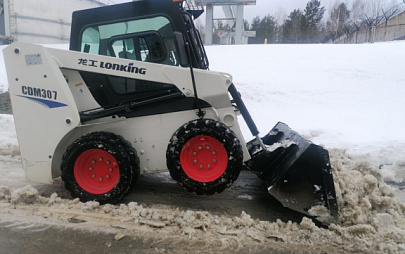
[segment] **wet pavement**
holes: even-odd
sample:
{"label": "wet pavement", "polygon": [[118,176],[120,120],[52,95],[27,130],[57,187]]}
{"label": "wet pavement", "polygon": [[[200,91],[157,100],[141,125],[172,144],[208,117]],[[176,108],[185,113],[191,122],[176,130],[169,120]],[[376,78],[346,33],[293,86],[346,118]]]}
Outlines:
{"label": "wet pavement", "polygon": [[290,220],[294,222],[301,222],[303,215],[293,211],[284,207],[274,198],[269,193],[261,180],[254,174],[250,172],[243,171],[236,182],[222,193],[218,193],[211,196],[202,196],[186,192],[170,177],[169,173],[164,173],[145,175],[141,175],[135,188],[122,202],[127,203],[133,201],[146,206],[160,204],[170,206],[174,208],[207,211],[217,215],[238,216],[244,211],[255,219],[265,220],[273,222],[279,219],[286,222]]}

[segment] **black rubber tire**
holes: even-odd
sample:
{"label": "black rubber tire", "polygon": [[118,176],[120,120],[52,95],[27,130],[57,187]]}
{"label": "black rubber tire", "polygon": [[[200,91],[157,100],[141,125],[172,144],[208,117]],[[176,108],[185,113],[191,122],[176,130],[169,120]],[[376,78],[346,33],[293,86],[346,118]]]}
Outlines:
{"label": "black rubber tire", "polygon": [[[210,195],[224,191],[224,189],[230,187],[232,184],[238,177],[243,166],[243,152],[239,140],[234,132],[228,127],[222,123],[211,119],[199,119],[188,122],[178,129],[173,135],[168,146],[166,156],[168,169],[172,178],[181,186],[186,190],[190,192],[194,192],[199,195]],[[227,154],[228,160],[227,166],[224,172],[218,179],[208,182],[200,182],[192,179],[186,174],[181,164],[180,155],[185,144],[193,138],[201,135],[213,137],[221,143],[225,149]]]}
{"label": "black rubber tire", "polygon": [[[61,166],[62,175],[61,176],[65,184],[65,188],[69,191],[73,197],[78,197],[82,202],[93,201],[97,201],[101,204],[109,203],[114,204],[120,201],[134,186],[140,174],[139,159],[135,150],[128,141],[127,141],[122,137],[112,133],[106,132],[94,132],[83,136],[78,139],[69,146],[63,156]],[[92,193],[85,190],[78,183],[74,173],[74,168],[76,161],[81,154],[92,149],[98,149],[106,152],[115,159],[119,169],[118,183],[109,191],[104,193]]]}

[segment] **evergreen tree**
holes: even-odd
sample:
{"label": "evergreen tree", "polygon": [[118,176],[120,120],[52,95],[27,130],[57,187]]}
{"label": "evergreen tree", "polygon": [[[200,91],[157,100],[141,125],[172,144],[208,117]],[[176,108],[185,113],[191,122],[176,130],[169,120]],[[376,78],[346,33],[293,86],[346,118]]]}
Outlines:
{"label": "evergreen tree", "polygon": [[318,0],[310,0],[312,1],[308,2],[304,11],[305,20],[308,27],[319,28],[320,25],[324,14],[325,12],[325,7],[321,7],[321,2]]}
{"label": "evergreen tree", "polygon": [[250,29],[250,25],[248,21],[244,19],[243,23],[244,25],[244,29],[245,31],[249,31]]}
{"label": "evergreen tree", "polygon": [[277,25],[275,20],[274,17],[269,14],[270,15],[266,15],[263,19],[261,19],[259,23],[258,20],[254,20],[253,24],[252,25],[252,30],[257,32],[256,33],[256,38],[252,38],[252,43],[256,43],[260,44],[264,43],[264,42],[266,38],[268,43],[275,43],[276,39]]}
{"label": "evergreen tree", "polygon": [[308,2],[304,11],[303,30],[304,37],[302,42],[315,42],[319,41],[321,28],[321,22],[325,12],[325,7],[321,7],[321,2],[318,0],[310,0],[312,1]]}
{"label": "evergreen tree", "polygon": [[252,38],[249,38],[249,43],[252,44],[263,44],[266,38],[269,44],[270,43],[276,43],[277,34],[278,30],[277,28],[277,24],[274,17],[272,15],[268,14],[262,19],[261,20],[259,16],[256,17],[252,20],[251,31],[256,31],[256,37]]}
{"label": "evergreen tree", "polygon": [[257,17],[253,18],[251,26],[251,29],[249,30],[254,31],[258,31],[256,30],[260,29],[260,24],[261,20],[259,16],[255,16]]}
{"label": "evergreen tree", "polygon": [[302,42],[303,33],[303,29],[305,25],[305,19],[304,15],[301,10],[297,9],[295,9],[288,17],[285,21],[282,27],[282,42],[285,43],[298,43]]}
{"label": "evergreen tree", "polygon": [[263,40],[267,38],[268,39],[268,43],[276,43],[276,41],[277,35],[276,37],[277,29],[277,25],[276,21],[274,17],[270,15],[266,15],[261,21],[261,24],[262,28],[261,32],[259,35]]}
{"label": "evergreen tree", "polygon": [[318,42],[321,37],[321,23],[323,16],[325,12],[325,8],[321,6],[320,0],[310,0],[307,4],[305,10],[302,12],[301,10],[297,9],[290,13],[282,28],[283,28],[283,43],[305,43]]}

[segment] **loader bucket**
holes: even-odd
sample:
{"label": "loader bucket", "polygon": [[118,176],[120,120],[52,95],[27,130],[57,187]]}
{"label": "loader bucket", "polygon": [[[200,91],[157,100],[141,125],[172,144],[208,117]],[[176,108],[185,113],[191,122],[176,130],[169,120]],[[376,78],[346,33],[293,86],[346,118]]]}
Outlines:
{"label": "loader bucket", "polygon": [[257,139],[250,141],[247,145],[252,158],[247,164],[251,170],[264,180],[268,189],[270,194],[280,201],[284,206],[307,215],[315,217],[320,221],[324,220],[325,223],[331,222],[338,215],[338,208],[333,178],[330,164],[328,151],[319,146],[312,143],[301,136],[296,132],[290,129],[286,124],[279,122],[262,140],[266,147],[266,150],[262,149]]}

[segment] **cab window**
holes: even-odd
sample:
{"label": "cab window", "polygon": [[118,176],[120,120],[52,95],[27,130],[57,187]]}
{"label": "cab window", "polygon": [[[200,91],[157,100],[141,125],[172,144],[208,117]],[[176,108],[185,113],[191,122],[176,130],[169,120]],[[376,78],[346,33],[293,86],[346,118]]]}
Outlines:
{"label": "cab window", "polygon": [[123,21],[110,24],[94,25],[87,27],[83,32],[81,40],[81,51],[89,53],[116,57],[172,65],[179,65],[176,49],[173,36],[173,29],[170,22],[166,17],[160,16],[135,20]]}
{"label": "cab window", "polygon": [[108,44],[111,55],[116,57],[136,60],[141,61],[153,62],[160,63],[164,63],[167,58],[167,53],[163,42],[160,35],[154,31],[149,31],[151,32],[146,32],[131,34],[123,36],[119,36],[111,38]]}

